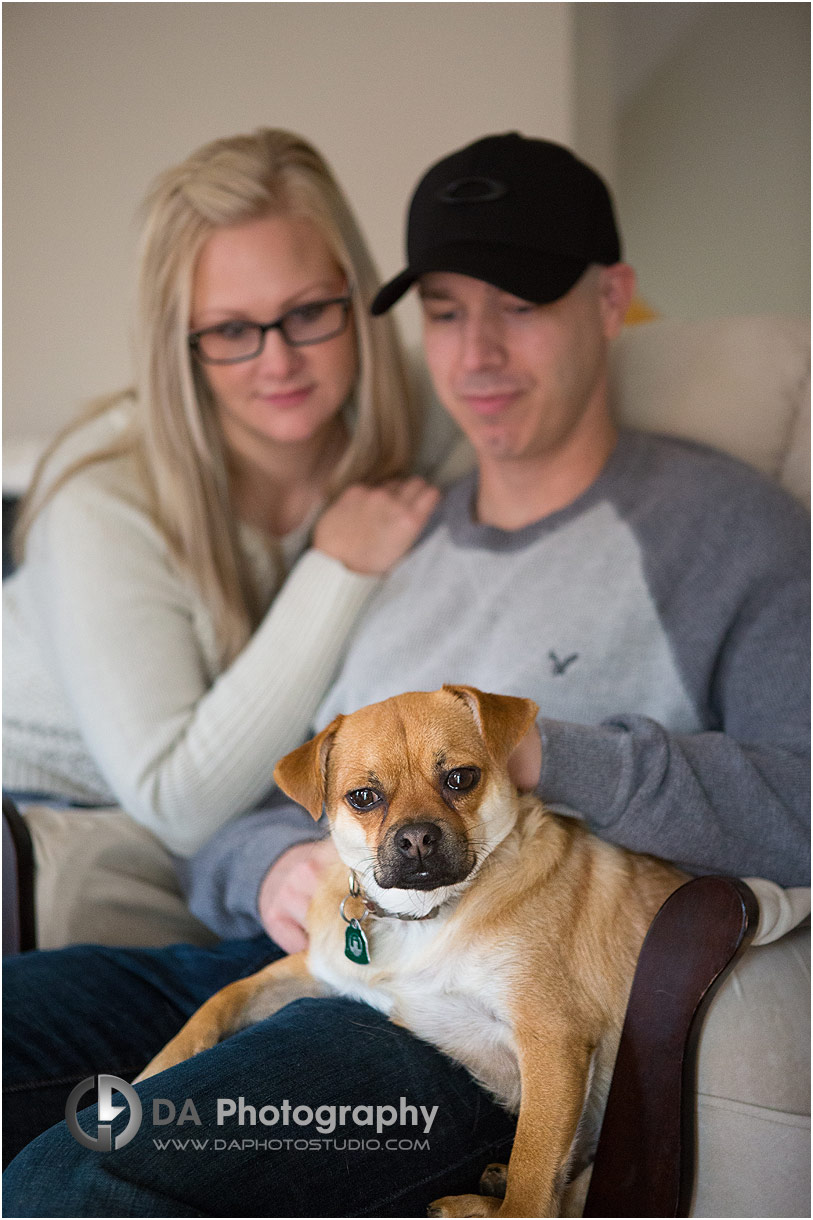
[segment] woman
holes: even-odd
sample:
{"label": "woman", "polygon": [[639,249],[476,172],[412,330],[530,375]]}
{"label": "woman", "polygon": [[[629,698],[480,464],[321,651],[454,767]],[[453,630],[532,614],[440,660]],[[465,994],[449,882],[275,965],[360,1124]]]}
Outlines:
{"label": "woman", "polygon": [[377,277],[358,227],[328,167],[309,143],[285,131],[265,130],[211,143],[159,178],[147,202],[141,257],[135,391],[104,401],[56,441],[40,465],[18,527],[21,567],[4,588],[4,782],[7,788],[80,804],[118,804],[178,854],[192,853],[224,822],[251,807],[271,788],[274,761],[303,740],[350,631],[376,582],[412,544],[437,503],[437,491],[408,473],[419,431],[394,333],[385,321],[367,316]]}

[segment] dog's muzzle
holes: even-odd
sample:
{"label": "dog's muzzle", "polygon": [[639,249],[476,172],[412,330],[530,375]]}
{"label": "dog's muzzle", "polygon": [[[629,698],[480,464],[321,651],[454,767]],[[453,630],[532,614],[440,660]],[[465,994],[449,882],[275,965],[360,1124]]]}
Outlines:
{"label": "dog's muzzle", "polygon": [[474,865],[475,857],[465,836],[454,832],[444,825],[429,821],[403,823],[390,831],[379,848],[377,862],[374,874],[377,883],[383,888],[430,890],[460,882],[470,873]]}

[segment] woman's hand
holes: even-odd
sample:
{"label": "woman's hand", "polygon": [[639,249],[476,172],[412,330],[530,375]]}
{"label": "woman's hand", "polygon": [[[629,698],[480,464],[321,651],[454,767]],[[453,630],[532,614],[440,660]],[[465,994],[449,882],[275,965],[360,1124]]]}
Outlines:
{"label": "woman's hand", "polygon": [[325,869],[339,859],[331,838],[315,842],[298,844],[290,848],[279,857],[268,871],[260,887],[258,901],[258,909],[262,924],[269,936],[289,954],[301,951],[307,947],[308,939],[305,929],[306,914],[317,885]]}
{"label": "woman's hand", "polygon": [[358,484],[348,487],[319,519],[314,534],[314,547],[339,561],[352,571],[370,575],[383,575],[404,556],[417,539],[440,499],[440,491],[418,476],[404,480],[391,480],[377,488]]}

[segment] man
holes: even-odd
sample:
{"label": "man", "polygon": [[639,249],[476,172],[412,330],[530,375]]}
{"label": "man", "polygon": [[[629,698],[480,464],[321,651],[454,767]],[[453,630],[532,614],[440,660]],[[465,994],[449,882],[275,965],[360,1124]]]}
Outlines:
{"label": "man", "polygon": [[[693,445],[617,432],[608,410],[606,358],[634,291],[634,273],[623,263],[611,202],[601,179],[563,148],[512,134],[483,139],[432,166],[417,188],[409,214],[407,270],[380,291],[373,310],[381,313],[417,282],[423,308],[426,355],[439,397],[474,446],[477,471],[451,490],[419,543],[375,596],[314,725],[396,692],[459,682],[535,698],[544,712],[517,762],[517,779],[612,840],[671,859],[691,870],[763,875],[788,886],[807,882],[807,627],[804,515],[777,490],[733,461]],[[303,1000],[207,1053],[139,1087],[143,1105],[179,1115],[189,1097],[200,1121],[191,1133],[211,1150],[156,1146],[150,1125],[108,1158],[87,1152],[59,1127],[25,1150],[8,1173],[6,1201],[30,1214],[118,1215],[418,1215],[433,1197],[472,1189],[485,1162],[507,1158],[513,1126],[462,1071],[361,1004]],[[19,1144],[41,1127],[45,1089],[56,1120],[70,1082],[96,1072],[135,1074],[208,993],[275,956],[261,926],[288,952],[302,946],[307,901],[331,848],[306,814],[281,799],[220,832],[185,869],[192,907],[223,935],[254,937],[205,950],[126,951],[77,949],[33,959],[15,993],[16,1011],[31,1010],[37,1036],[17,1034],[9,1057]],[[285,1100],[295,1107],[352,1107],[355,1127],[327,1133],[332,1147],[297,1148],[297,1126],[261,1128],[256,1111]],[[401,1150],[373,1148],[364,1109],[394,1102]],[[758,1143],[768,1124],[760,1108],[782,1112],[768,1084],[767,1093],[729,1106],[749,1110],[748,1138]],[[74,1024],[93,1020],[93,1029],[57,1039],[41,1006],[44,991]],[[243,1098],[243,1121],[216,1122],[217,1100]],[[795,981],[780,962],[781,992],[791,997],[774,1019],[791,1021]],[[432,1116],[425,1149],[414,1146],[419,1107]]]}

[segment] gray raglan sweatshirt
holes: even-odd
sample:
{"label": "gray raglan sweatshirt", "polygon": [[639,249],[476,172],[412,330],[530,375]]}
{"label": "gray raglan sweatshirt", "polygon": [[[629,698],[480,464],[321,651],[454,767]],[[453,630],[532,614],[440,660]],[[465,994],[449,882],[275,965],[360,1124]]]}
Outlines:
{"label": "gray raglan sweatshirt", "polygon": [[[474,520],[475,475],[453,486],[418,544],[374,595],[349,644],[344,662],[314,721],[318,731],[336,715],[406,690],[429,690],[451,681],[535,699],[544,757],[538,792],[551,807],[583,817],[603,838],[672,860],[690,871],[764,876],[786,886],[809,883],[809,539],[807,514],[778,488],[742,464],[700,445],[625,432],[598,480],[572,505],[520,530],[504,531]],[[179,869],[194,912],[223,936],[257,932],[256,902],[259,883],[274,860],[289,847],[326,831],[279,794],[265,807],[230,824]]]}

